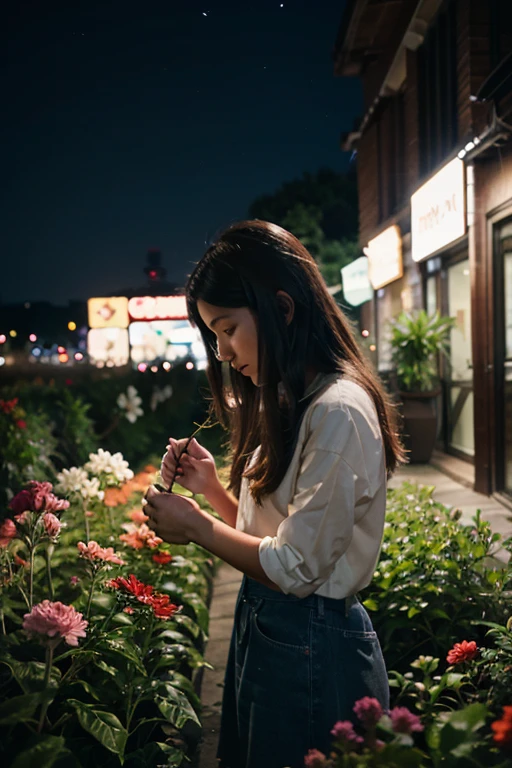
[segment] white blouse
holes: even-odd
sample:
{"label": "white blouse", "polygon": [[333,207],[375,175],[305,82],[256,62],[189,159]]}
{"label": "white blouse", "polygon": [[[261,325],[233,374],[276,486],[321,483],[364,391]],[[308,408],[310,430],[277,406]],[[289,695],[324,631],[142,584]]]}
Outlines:
{"label": "white blouse", "polygon": [[313,593],[337,599],[357,593],[370,583],[379,555],[382,542],[386,504],[386,474],[384,448],[377,414],[372,400],[362,387],[338,374],[319,374],[307,390],[306,396],[314,391],[316,395],[304,414],[294,455],[280,486],[258,506],[250,495],[247,478],[242,478],[236,528],[262,538],[259,549],[260,562],[267,576],[285,593],[305,597]]}

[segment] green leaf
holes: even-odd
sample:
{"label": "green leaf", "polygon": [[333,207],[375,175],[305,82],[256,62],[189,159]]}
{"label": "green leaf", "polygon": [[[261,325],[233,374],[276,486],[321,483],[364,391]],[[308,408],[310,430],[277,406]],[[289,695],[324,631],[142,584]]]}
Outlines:
{"label": "green leaf", "polygon": [[18,754],[9,768],[50,768],[62,752],[66,751],[64,745],[65,741],[63,737],[59,737],[51,735],[33,737],[31,741],[37,741],[31,744],[29,748]]}
{"label": "green leaf", "polygon": [[484,726],[486,721],[487,709],[483,704],[476,703],[468,706],[461,710],[450,712],[446,718],[440,732],[439,748],[443,754],[451,752],[459,748],[466,742],[472,742],[474,732]]}
{"label": "green leaf", "polygon": [[159,693],[155,697],[155,702],[160,712],[170,723],[181,731],[185,731],[188,737],[194,740],[199,739],[201,732],[201,724],[193,708],[184,693],[169,683],[162,683],[158,689]]}
{"label": "green leaf", "polygon": [[184,601],[186,607],[190,606],[194,612],[196,621],[203,632],[208,633],[209,621],[209,614],[208,609],[203,600],[197,594],[191,593],[193,594],[187,594]]}
{"label": "green leaf", "polygon": [[125,638],[109,638],[104,640],[97,645],[98,650],[102,650],[107,655],[120,656],[132,663],[138,670],[144,674],[146,674],[145,668],[140,658],[139,652],[136,646],[130,641]]}
{"label": "green leaf", "polygon": [[16,724],[18,722],[25,722],[34,718],[35,713],[43,698],[43,693],[33,693],[13,697],[5,701],[0,704],[0,725]]}
{"label": "green leaf", "polygon": [[[0,662],[9,667],[14,678],[22,690],[26,693],[34,693],[42,691],[45,673],[45,663],[33,661],[23,662],[11,658],[3,659]],[[61,678],[61,672],[57,667],[53,666],[51,670],[49,684],[49,688],[57,688]]]}
{"label": "green leaf", "polygon": [[371,598],[367,598],[363,603],[363,605],[367,610],[372,611],[377,611],[379,606],[378,605],[377,601]]}
{"label": "green leaf", "polygon": [[117,717],[112,713],[96,709],[91,706],[77,700],[68,700],[68,703],[75,709],[79,721],[82,728],[99,741],[105,748],[119,756],[121,763],[123,763],[124,751],[128,734]]}

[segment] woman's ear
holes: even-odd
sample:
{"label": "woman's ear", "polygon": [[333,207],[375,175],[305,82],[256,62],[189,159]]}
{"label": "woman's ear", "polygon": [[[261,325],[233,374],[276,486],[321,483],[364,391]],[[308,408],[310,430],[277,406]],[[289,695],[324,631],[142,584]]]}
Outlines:
{"label": "woman's ear", "polygon": [[284,315],[286,324],[289,325],[293,319],[294,313],[294,302],[290,295],[284,291],[278,290],[276,294],[277,298],[278,304]]}

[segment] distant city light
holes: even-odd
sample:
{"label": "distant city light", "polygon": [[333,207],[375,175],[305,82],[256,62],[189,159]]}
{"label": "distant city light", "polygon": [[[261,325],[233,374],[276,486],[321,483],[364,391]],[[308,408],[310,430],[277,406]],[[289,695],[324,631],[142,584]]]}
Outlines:
{"label": "distant city light", "polygon": [[82,360],[84,356],[83,355],[81,352],[76,352],[74,356],[75,360],[80,361]]}
{"label": "distant city light", "polygon": [[166,361],[162,364],[162,366],[165,371],[169,371],[171,368],[172,367],[170,363]]}
{"label": "distant city light", "polygon": [[6,342],[6,338],[5,334],[1,334],[0,337],[0,344],[2,344]]}
{"label": "distant city light", "polygon": [[0,366],[3,366],[5,363],[5,358],[1,356],[0,357]]}
{"label": "distant city light", "polygon": [[191,370],[195,367],[193,362],[190,362],[190,361],[186,363],[186,369]]}
{"label": "distant city light", "polygon": [[142,362],[138,364],[137,368],[139,371],[140,372],[145,372],[147,368],[147,364]]}
{"label": "distant city light", "polygon": [[110,368],[114,367],[114,362],[111,360],[107,360],[106,365],[109,369]]}
{"label": "distant city light", "polygon": [[155,364],[154,366],[151,366],[150,370],[152,371],[150,372],[156,373],[158,370],[158,368]]}
{"label": "distant city light", "polygon": [[69,357],[66,353],[63,353],[59,354],[59,362],[63,363],[67,363],[69,359]]}
{"label": "distant city light", "polygon": [[369,349],[371,350],[369,351],[375,352],[376,350],[376,346],[377,345],[373,344],[371,345],[370,345]]}
{"label": "distant city light", "polygon": [[13,338],[14,338],[18,335],[17,334],[16,330],[10,330],[9,335]]}
{"label": "distant city light", "polygon": [[59,345],[57,350],[59,354],[63,354],[67,352],[66,351],[65,347]]}
{"label": "distant city light", "polygon": [[368,330],[364,329],[363,331],[362,329],[362,336],[366,338],[367,337],[370,335]]}
{"label": "distant city light", "polygon": [[69,323],[68,321],[68,326],[67,326],[70,331],[75,331],[77,327],[75,322],[74,321],[70,321]]}
{"label": "distant city light", "polygon": [[32,350],[32,355],[37,358],[38,357],[40,357],[42,353],[42,351],[40,347],[34,347]]}
{"label": "distant city light", "polygon": [[37,337],[35,333],[34,335],[33,333],[29,335],[29,338],[30,342],[34,342],[33,343],[37,341]]}

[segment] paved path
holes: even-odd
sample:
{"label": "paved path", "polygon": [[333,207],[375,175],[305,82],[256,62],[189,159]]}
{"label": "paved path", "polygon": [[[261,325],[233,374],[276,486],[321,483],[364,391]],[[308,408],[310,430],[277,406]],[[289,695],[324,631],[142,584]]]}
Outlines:
{"label": "paved path", "polygon": [[[213,596],[210,611],[210,637],[206,653],[207,660],[214,666],[214,670],[205,670],[202,686],[202,693],[204,734],[198,768],[217,768],[216,751],[220,718],[220,709],[224,671],[232,628],[234,607],[242,575],[229,565],[223,564],[219,569],[215,580]],[[495,498],[476,493],[430,465],[411,465],[400,470],[390,483],[390,487],[396,487],[406,480],[420,484],[435,486],[435,498],[444,504],[460,508],[463,512],[462,521],[469,522],[477,509],[481,509],[483,518],[490,521],[493,531],[510,536],[512,532],[512,511],[505,508]]]}

